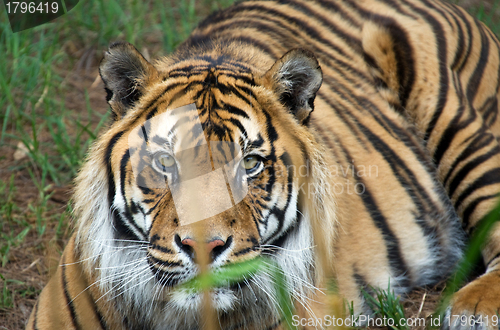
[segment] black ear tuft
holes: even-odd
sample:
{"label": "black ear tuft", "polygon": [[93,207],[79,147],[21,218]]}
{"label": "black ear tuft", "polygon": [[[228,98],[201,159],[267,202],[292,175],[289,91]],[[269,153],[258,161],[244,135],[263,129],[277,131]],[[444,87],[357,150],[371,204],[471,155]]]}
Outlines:
{"label": "black ear tuft", "polygon": [[276,92],[280,95],[280,99],[284,104],[296,117],[300,123],[306,124],[314,107],[314,99],[319,88],[322,82],[322,72],[318,62],[313,53],[304,49],[292,49],[276,62],[265,75],[266,79],[271,82]]}
{"label": "black ear tuft", "polygon": [[101,62],[99,71],[102,79],[105,85],[106,94],[106,99],[110,105],[114,113],[116,119],[122,118],[126,113],[128,109],[132,107],[142,95],[145,87],[148,82],[158,76],[158,72],[137,50],[133,45],[125,42],[118,42],[110,45]]}

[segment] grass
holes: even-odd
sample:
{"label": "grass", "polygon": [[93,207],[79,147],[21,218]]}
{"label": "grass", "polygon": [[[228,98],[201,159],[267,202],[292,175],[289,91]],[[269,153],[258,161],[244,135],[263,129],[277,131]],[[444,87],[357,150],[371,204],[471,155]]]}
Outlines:
{"label": "grass", "polygon": [[411,328],[406,323],[405,310],[400,297],[395,295],[393,290],[391,290],[390,283],[389,281],[387,291],[379,288],[371,288],[371,294],[363,289],[363,295],[371,310],[373,310],[376,317],[385,322],[384,324],[389,328],[395,330],[407,330]]}
{"label": "grass", "polygon": [[[0,228],[0,281],[0,316],[14,328],[22,328],[26,315],[19,312],[26,303],[28,311],[51,269],[51,263],[37,260],[57,260],[69,231],[68,225],[71,209],[66,192],[81,164],[87,149],[109,118],[103,92],[92,87],[97,75],[97,65],[102,53],[111,41],[124,40],[132,43],[143,53],[152,58],[173,51],[188,35],[198,21],[212,11],[229,6],[235,0],[189,0],[185,1],[163,0],[89,0],[81,2],[66,15],[51,23],[13,34],[6,15],[0,13],[0,53],[2,57],[0,68]],[[468,9],[500,35],[500,0],[489,2],[477,2]],[[281,291],[284,310],[291,310],[285,292]],[[12,160],[12,154],[21,148],[25,149],[18,160]],[[395,298],[387,296],[386,301],[396,302]]]}
{"label": "grass", "polygon": [[272,278],[275,284],[275,291],[274,296],[279,305],[278,308],[281,312],[284,320],[283,324],[286,330],[297,330],[293,323],[294,308],[290,293],[287,288],[285,276],[285,271],[271,259],[265,257],[261,257],[246,261],[223,266],[215,272],[203,273],[189,281],[183,284],[178,288],[181,290],[187,290],[195,292],[200,292],[204,290],[208,290],[215,287],[226,286],[246,280],[251,276],[258,273],[266,273]]}
{"label": "grass", "polygon": [[[15,192],[14,177],[12,174],[8,182],[0,182],[0,204],[2,205],[0,208],[0,213],[5,220],[5,221],[16,222],[19,221],[13,217],[18,209],[17,205],[13,201],[13,196]],[[4,243],[0,246],[1,266],[4,268],[8,261],[9,250],[13,247],[19,246],[25,238],[30,228],[21,222],[20,226],[25,227],[21,232],[17,233],[12,230],[6,231],[2,231],[0,234],[0,238]]]}

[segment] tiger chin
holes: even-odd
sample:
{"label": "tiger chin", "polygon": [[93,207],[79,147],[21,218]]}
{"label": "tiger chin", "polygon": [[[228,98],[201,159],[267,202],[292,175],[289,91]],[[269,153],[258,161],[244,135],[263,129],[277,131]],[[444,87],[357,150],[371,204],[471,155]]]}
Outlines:
{"label": "tiger chin", "polygon": [[[76,180],[74,199],[75,231],[65,249],[58,270],[41,293],[26,329],[203,329],[205,304],[212,306],[217,325],[222,329],[284,329],[273,272],[282,272],[287,290],[304,316],[329,314],[328,307],[316,305],[325,292],[325,276],[331,277],[356,316],[374,314],[363,293],[375,288],[390,289],[402,297],[414,288],[433,285],[450,277],[460,259],[467,238],[494,207],[500,190],[500,117],[498,111],[500,63],[498,41],[492,33],[454,5],[427,1],[371,1],[245,1],[208,17],[174,53],[150,64],[130,43],[112,43],[99,66],[113,118],[108,129],[95,141]],[[499,309],[500,229],[495,225],[482,251],[487,272],[460,290],[451,301],[448,315],[495,316]],[[259,258],[268,266],[235,282],[221,284],[204,294],[185,285],[207,270],[216,274],[229,266]],[[478,325],[443,323],[443,328],[468,329]]]}

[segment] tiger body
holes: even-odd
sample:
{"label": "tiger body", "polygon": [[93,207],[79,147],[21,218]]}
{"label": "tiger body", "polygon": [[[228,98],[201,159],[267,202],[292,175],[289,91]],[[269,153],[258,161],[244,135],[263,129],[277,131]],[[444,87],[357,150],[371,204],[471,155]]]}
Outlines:
{"label": "tiger body", "polygon": [[[75,195],[76,230],[64,252],[59,270],[43,291],[28,324],[28,329],[99,329],[198,329],[203,295],[175,288],[200,272],[195,260],[197,224],[202,224],[204,239],[211,250],[211,268],[266,255],[282,268],[293,297],[307,309],[309,297],[316,295],[317,267],[335,276],[341,294],[353,304],[355,314],[372,314],[361,292],[371,287],[390,288],[400,295],[420,286],[432,285],[449,277],[461,256],[465,238],[495,206],[500,186],[500,164],[498,103],[500,78],[499,42],[489,29],[454,5],[429,0],[291,1],[252,1],[240,3],[206,18],[173,55],[150,64],[129,44],[112,44],[100,67],[115,121],[95,143],[78,178]],[[257,162],[258,168],[247,170],[248,194],[230,208],[197,223],[183,224],[172,188],[176,178],[186,175],[178,158],[179,170],[162,172],[169,188],[159,189],[158,167],[148,166],[133,174],[141,159],[154,164],[157,153],[166,148],[174,155],[183,142],[185,150],[200,147],[200,140],[235,142],[242,146],[243,157]],[[257,274],[242,284],[214,289],[210,295],[222,329],[282,329],[269,274]],[[495,226],[482,250],[487,272],[456,294],[448,313],[468,315],[494,315],[498,312],[500,232]],[[199,189],[217,197],[225,193],[209,177],[199,182]],[[155,124],[151,120],[191,104],[198,109]],[[203,129],[186,142],[174,132],[193,132],[195,113]],[[321,228],[324,245],[321,258],[314,254],[317,228]],[[209,158],[200,161],[200,152],[184,156],[193,164],[216,159],[212,147]],[[146,152],[130,142],[138,136]],[[221,201],[209,200],[215,210]]]}

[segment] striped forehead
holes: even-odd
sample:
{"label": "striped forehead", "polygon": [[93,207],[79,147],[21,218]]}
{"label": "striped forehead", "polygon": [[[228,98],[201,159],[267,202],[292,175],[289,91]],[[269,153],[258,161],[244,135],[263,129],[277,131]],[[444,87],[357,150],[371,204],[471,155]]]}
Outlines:
{"label": "striped forehead", "polygon": [[190,76],[200,74],[202,75],[208,72],[217,72],[217,74],[224,74],[236,77],[240,79],[244,79],[247,84],[254,84],[252,70],[247,64],[236,61],[225,55],[211,55],[207,54],[205,55],[191,57],[189,60],[184,61],[180,60],[172,67],[168,71],[167,78],[171,78],[181,76]]}
{"label": "striped forehead", "polygon": [[168,109],[148,120],[143,126],[150,137],[150,141],[152,144],[168,146],[174,152],[180,149],[184,150],[198,146],[206,143],[205,137],[196,106],[194,103],[172,109]]}
{"label": "striped forehead", "polygon": [[262,136],[261,133],[263,129],[258,123],[256,116],[250,112],[245,117],[222,114],[224,112],[229,112],[225,109],[212,109],[212,111],[219,113],[220,117],[227,117],[225,120],[220,118],[216,123],[210,122],[210,116],[203,116],[203,110],[198,109],[194,103],[186,105],[172,109],[167,108],[164,112],[160,113],[146,121],[141,127],[137,127],[136,131],[141,140],[146,140],[148,144],[152,149],[161,148],[166,148],[173,153],[192,148],[205,144],[209,141],[229,141],[240,145],[240,148],[244,151],[257,144],[261,145]]}
{"label": "striped forehead", "polygon": [[170,69],[163,81],[164,90],[147,111],[145,127],[152,137],[156,136],[158,140],[175,149],[185,149],[198,146],[206,141],[228,141],[240,143],[243,147],[263,138],[260,134],[264,128],[259,125],[260,107],[252,92],[252,88],[255,84],[252,73],[249,68],[235,62],[228,61],[222,57],[215,58],[205,57],[177,64]]}

